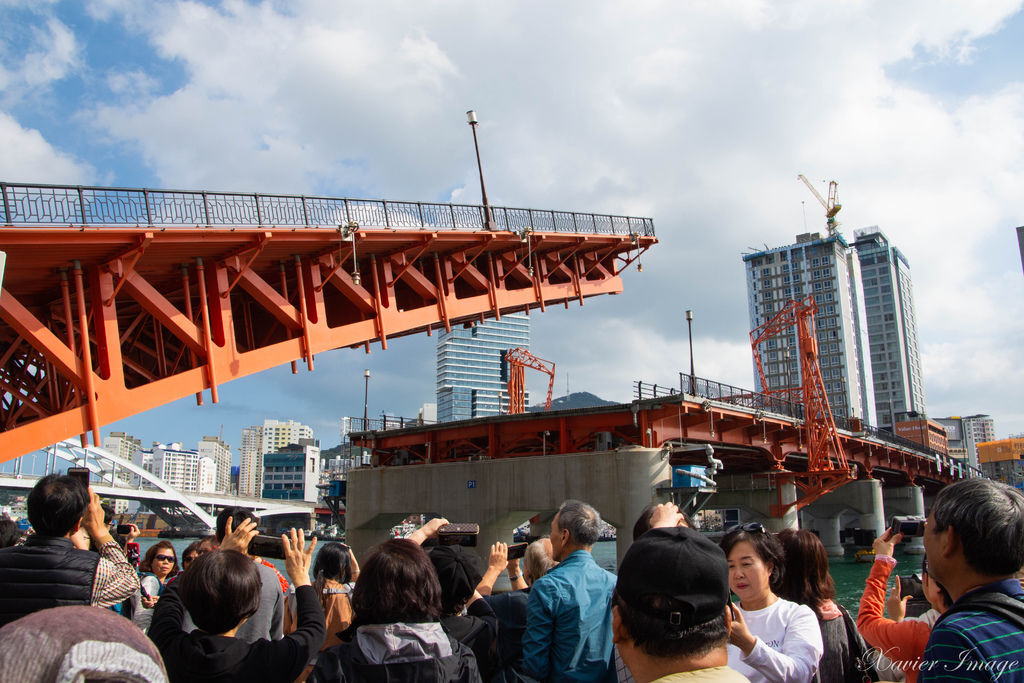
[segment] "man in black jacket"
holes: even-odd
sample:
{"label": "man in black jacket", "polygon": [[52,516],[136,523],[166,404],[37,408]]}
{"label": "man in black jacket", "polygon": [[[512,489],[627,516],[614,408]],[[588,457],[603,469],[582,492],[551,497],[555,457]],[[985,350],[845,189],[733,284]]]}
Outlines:
{"label": "man in black jacket", "polygon": [[[0,626],[26,615],[46,608],[69,605],[113,606],[128,598],[139,588],[138,575],[104,523],[104,513],[97,495],[75,478],[50,474],[39,481],[29,495],[27,505],[28,517],[35,533],[22,545],[0,549]],[[99,553],[76,548],[72,540],[81,528],[88,534]]]}

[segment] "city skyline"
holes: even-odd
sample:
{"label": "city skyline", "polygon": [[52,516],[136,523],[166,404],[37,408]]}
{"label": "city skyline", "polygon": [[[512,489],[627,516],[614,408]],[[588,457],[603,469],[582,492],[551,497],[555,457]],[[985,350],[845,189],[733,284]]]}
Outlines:
{"label": "city skyline", "polygon": [[[0,181],[298,193],[473,203],[480,201],[476,161],[464,111],[476,109],[483,170],[493,204],[652,216],[661,242],[624,275],[624,293],[531,315],[533,352],[558,364],[557,386],[628,402],[635,379],[669,384],[688,368],[685,309],[692,309],[696,375],[753,388],[740,254],[824,228],[824,216],[795,175],[839,181],[841,234],[852,243],[854,230],[878,224],[912,265],[924,390],[929,416],[990,413],[1000,435],[1024,431],[1024,371],[1019,362],[1024,325],[1017,191],[1024,179],[1024,104],[1018,38],[1024,26],[1019,2],[949,8],[938,16],[924,2],[850,7],[689,6],[654,2],[637,8],[598,2],[585,28],[573,9],[535,3],[483,6],[296,3],[286,11],[271,4],[105,2],[6,3],[0,43]],[[371,345],[371,355],[350,348],[317,356],[317,372],[292,374],[287,366],[221,386],[219,405],[187,399],[103,427],[103,434],[122,430],[143,440],[196,442],[221,430],[237,454],[241,429],[269,418],[301,420],[332,446],[341,417],[363,415],[363,370],[371,369],[367,412],[411,416],[434,395],[434,338],[422,335]],[[535,396],[543,380],[527,376]]]}

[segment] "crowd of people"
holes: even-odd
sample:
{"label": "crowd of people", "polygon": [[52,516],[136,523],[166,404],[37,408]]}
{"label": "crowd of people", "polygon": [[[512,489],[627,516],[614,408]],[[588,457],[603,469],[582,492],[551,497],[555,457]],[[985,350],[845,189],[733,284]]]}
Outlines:
{"label": "crowd of people", "polygon": [[[25,538],[0,521],[0,682],[107,680],[156,681],[488,681],[700,681],[833,682],[885,680],[1024,681],[1024,592],[1020,578],[1024,559],[1024,494],[986,479],[963,480],[940,491],[927,518],[922,586],[932,610],[909,618],[897,587],[885,595],[901,536],[888,529],[874,542],[875,558],[855,620],[838,602],[824,546],[813,532],[789,529],[773,534],[758,522],[733,527],[716,543],[692,528],[692,522],[673,503],[651,504],[635,523],[633,540],[615,575],[599,567],[591,553],[602,527],[598,511],[580,500],[566,500],[552,518],[549,536],[531,542],[521,560],[511,559],[505,543],[494,543],[485,563],[471,549],[437,543],[445,518],[432,519],[406,539],[389,539],[371,550],[361,567],[351,549],[340,543],[325,543],[313,560],[316,541],[295,530],[281,537],[286,577],[250,549],[259,521],[243,508],[225,508],[217,518],[216,534],[191,544],[178,558],[173,545],[163,540],[151,546],[135,567],[127,551],[137,529],[120,543],[112,536],[98,497],[74,478],[54,475],[43,478],[28,496],[28,514],[34,533]],[[505,573],[511,590],[495,593],[494,586]]]}

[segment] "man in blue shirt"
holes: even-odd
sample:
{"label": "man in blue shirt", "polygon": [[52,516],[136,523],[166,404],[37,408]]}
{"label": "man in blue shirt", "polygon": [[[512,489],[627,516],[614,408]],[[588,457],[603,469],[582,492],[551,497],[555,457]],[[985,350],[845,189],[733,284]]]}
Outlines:
{"label": "man in blue shirt", "polygon": [[1024,564],[1024,494],[1014,488],[983,478],[959,481],[939,491],[928,517],[923,538],[931,577],[945,587],[954,602],[933,627],[922,661],[919,681],[1010,681],[1024,679],[1024,635],[1021,618],[1024,613],[1024,593],[1015,576]]}
{"label": "man in blue shirt", "polygon": [[613,646],[611,600],[616,580],[614,575],[600,568],[593,559],[590,550],[600,535],[600,515],[594,508],[580,501],[568,500],[561,505],[552,522],[551,541],[553,558],[560,563],[533,584],[528,600],[526,629],[522,639],[524,672],[540,680],[602,681],[615,679],[614,667],[610,667]]}

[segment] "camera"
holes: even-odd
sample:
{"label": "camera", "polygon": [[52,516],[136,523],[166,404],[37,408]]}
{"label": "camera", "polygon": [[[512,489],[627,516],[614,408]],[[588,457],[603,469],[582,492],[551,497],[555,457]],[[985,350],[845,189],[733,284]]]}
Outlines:
{"label": "camera", "polygon": [[509,545],[507,551],[507,558],[510,560],[522,558],[525,554],[528,544],[529,543],[523,542]]}
{"label": "camera", "polygon": [[116,533],[119,535],[126,536],[132,532],[132,524],[118,524],[116,528]]}
{"label": "camera", "polygon": [[900,596],[901,599],[909,597],[913,600],[925,600],[923,589],[922,579],[918,574],[908,576],[899,576]]}
{"label": "camera", "polygon": [[249,554],[255,556],[276,559],[283,559],[285,558],[282,540],[280,536],[261,535],[252,538],[248,547]]}
{"label": "camera", "polygon": [[924,533],[926,518],[922,516],[893,516],[891,522],[890,527],[892,535],[901,533],[904,538],[915,537],[922,537]]}
{"label": "camera", "polygon": [[88,489],[89,485],[90,471],[87,467],[67,467],[67,476],[79,480]]}
{"label": "camera", "polygon": [[468,547],[476,547],[479,533],[479,525],[475,523],[455,523],[444,525],[438,528],[437,535],[439,545],[458,545]]}

